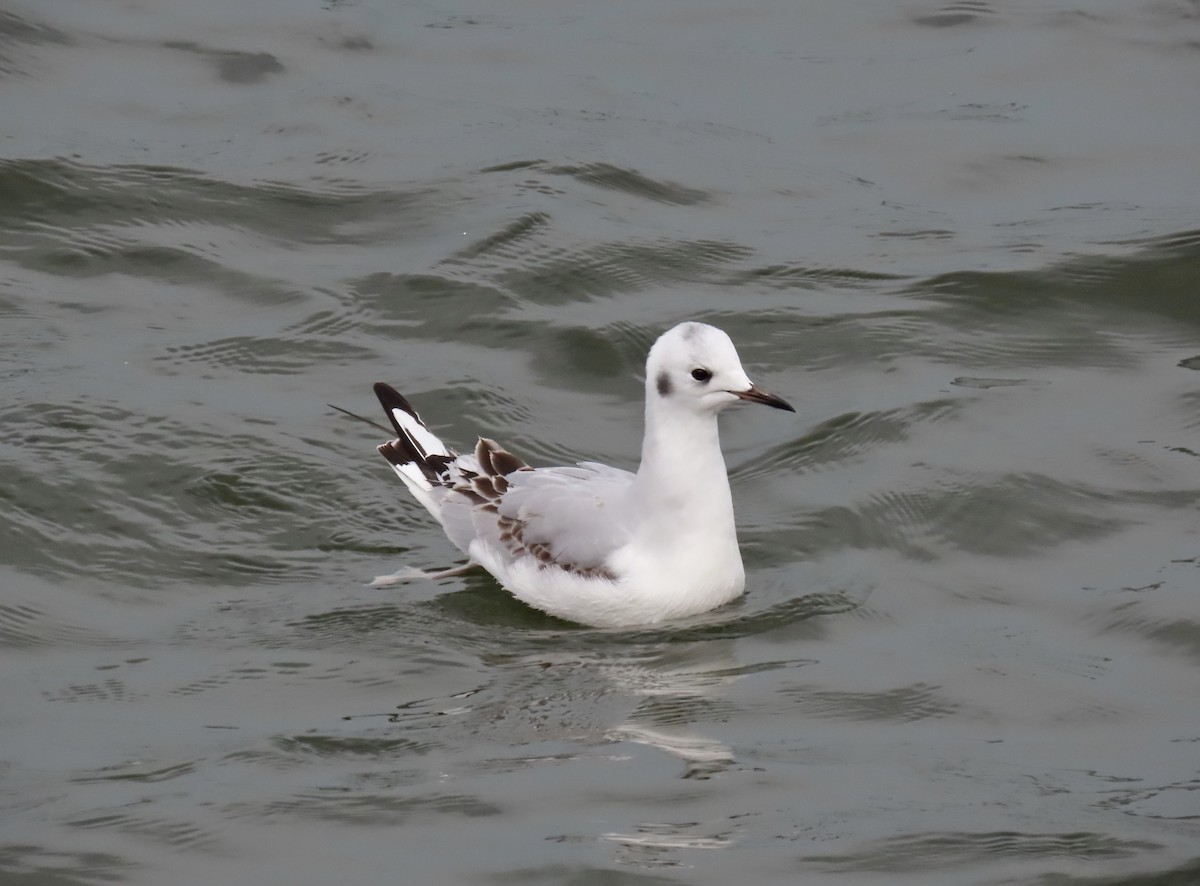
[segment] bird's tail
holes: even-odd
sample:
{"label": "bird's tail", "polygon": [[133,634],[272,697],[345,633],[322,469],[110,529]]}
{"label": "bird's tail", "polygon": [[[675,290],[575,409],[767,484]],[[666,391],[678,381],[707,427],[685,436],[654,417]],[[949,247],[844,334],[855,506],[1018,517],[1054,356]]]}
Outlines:
{"label": "bird's tail", "polygon": [[448,465],[458,456],[429,430],[407,399],[389,385],[379,382],[374,385],[374,391],[398,437],[376,447],[412,493],[435,517],[440,519],[440,503],[431,493],[435,487],[445,485],[449,479]]}

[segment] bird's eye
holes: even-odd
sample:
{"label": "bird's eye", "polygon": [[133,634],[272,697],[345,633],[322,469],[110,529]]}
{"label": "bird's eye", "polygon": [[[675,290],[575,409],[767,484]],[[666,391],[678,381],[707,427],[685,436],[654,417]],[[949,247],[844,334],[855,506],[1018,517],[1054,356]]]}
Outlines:
{"label": "bird's eye", "polygon": [[712,377],[712,372],[703,368],[697,368],[691,371],[692,378],[702,383],[709,381]]}

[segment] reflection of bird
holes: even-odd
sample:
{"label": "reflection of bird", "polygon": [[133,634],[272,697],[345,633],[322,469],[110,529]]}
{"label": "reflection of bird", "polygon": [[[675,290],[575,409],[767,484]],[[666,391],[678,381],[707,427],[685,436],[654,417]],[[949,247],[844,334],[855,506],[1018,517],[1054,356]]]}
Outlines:
{"label": "reflection of bird", "polygon": [[439,520],[450,540],[470,558],[465,566],[435,575],[447,575],[480,564],[518,599],[550,614],[587,625],[610,626],[645,624],[706,611],[730,601],[743,592],[744,578],[726,469],[719,445],[717,413],[742,400],[794,411],[786,402],[751,383],[727,334],[709,325],[687,321],[664,333],[649,351],[646,380],[645,431],[641,464],[636,474],[590,461],[570,467],[532,468],[490,439],[480,438],[473,454],[458,455],[430,432],[408,401],[388,385],[378,382],[374,388],[398,436],[378,448],[417,499]]}
{"label": "reflection of bird", "polygon": [[723,742],[685,728],[650,727],[639,723],[628,722],[608,732],[610,740],[631,742],[657,748],[682,760],[687,766],[681,778],[703,780],[709,778],[732,767],[736,762],[732,749]]}

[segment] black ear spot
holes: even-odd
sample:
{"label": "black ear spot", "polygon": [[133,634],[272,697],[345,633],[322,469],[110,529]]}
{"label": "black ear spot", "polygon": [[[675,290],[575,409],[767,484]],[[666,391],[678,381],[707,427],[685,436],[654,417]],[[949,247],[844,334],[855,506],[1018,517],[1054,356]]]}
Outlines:
{"label": "black ear spot", "polygon": [[656,378],[656,387],[660,396],[667,397],[672,391],[672,385],[667,371],[661,371]]}
{"label": "black ear spot", "polygon": [[712,378],[712,372],[703,368],[697,368],[691,371],[692,378],[700,382],[705,383]]}

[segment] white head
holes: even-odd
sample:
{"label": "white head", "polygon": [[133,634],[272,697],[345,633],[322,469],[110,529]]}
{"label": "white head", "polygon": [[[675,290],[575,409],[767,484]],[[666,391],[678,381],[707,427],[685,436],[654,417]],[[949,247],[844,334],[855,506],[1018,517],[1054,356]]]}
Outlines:
{"label": "white head", "polygon": [[743,370],[736,350],[728,335],[718,328],[698,322],[685,322],[674,327],[659,337],[649,352],[647,363],[646,391],[648,405],[654,397],[663,405],[668,405],[697,414],[714,414],[740,400],[755,402],[790,411],[795,410],[782,399],[754,385]]}

